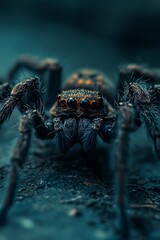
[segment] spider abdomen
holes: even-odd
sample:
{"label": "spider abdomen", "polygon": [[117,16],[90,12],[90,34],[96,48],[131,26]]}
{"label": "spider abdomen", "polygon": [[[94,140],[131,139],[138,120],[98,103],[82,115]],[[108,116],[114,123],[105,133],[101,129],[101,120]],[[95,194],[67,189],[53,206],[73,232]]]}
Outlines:
{"label": "spider abdomen", "polygon": [[84,69],[77,71],[78,72],[72,74],[68,79],[66,84],[65,85],[64,90],[75,89],[84,89],[89,90],[100,91],[103,95],[107,95],[109,99],[110,97],[111,90],[113,87],[111,81],[103,74],[101,72],[91,69]]}

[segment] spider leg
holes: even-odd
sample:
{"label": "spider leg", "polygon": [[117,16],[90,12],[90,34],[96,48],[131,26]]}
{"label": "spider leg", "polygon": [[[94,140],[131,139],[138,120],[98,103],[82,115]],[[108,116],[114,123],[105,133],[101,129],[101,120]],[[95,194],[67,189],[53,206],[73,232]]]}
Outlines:
{"label": "spider leg", "polygon": [[20,130],[21,135],[19,140],[15,148],[13,155],[11,159],[11,170],[10,174],[9,183],[6,196],[0,212],[0,225],[2,225],[4,224],[6,219],[7,213],[13,202],[14,197],[17,183],[18,171],[18,167],[22,167],[26,159],[26,158],[30,143],[32,126],[32,121],[31,114],[30,116],[29,114],[24,117],[21,123]]}
{"label": "spider leg", "polygon": [[84,157],[86,161],[87,164],[94,170],[95,174],[95,175],[99,177],[99,180],[102,176],[100,167],[97,157],[98,157],[97,152],[96,146],[97,142],[97,135],[100,127],[103,120],[101,118],[97,117],[98,118],[93,118],[92,120],[88,118],[83,117],[79,119],[78,124],[78,139],[80,143],[82,146],[84,153]]}
{"label": "spider leg", "polygon": [[141,81],[141,80],[145,82],[150,85],[158,84],[160,81],[160,74],[159,70],[155,69],[151,69],[137,64],[130,64],[125,66],[120,69],[119,78],[117,88],[119,91],[119,95],[122,96],[123,96],[123,93],[126,81],[127,82],[134,82]]}
{"label": "spider leg", "polygon": [[69,117],[65,119],[61,119],[60,117],[56,117],[54,118],[53,119],[54,136],[53,143],[56,153],[65,153],[76,143],[77,135],[77,123],[75,118],[73,117]]}
{"label": "spider leg", "polygon": [[[136,130],[143,122],[146,127],[148,134],[153,142],[156,154],[160,159],[160,131],[159,114],[158,101],[154,101],[154,96],[159,93],[160,86],[158,85],[149,88],[145,85],[140,83],[128,80],[126,81],[123,89],[124,91],[121,97],[121,101],[123,101],[119,103],[119,112],[117,120],[118,138],[118,145],[117,158],[118,162],[116,176],[117,201],[118,227],[123,240],[129,238],[129,226],[126,211],[127,202],[125,196],[127,177],[127,169],[129,153],[129,137],[131,132]],[[156,79],[153,77],[153,81]]]}
{"label": "spider leg", "polygon": [[116,133],[116,124],[115,126],[116,117],[111,117],[113,118],[103,120],[103,121],[99,129],[98,133],[101,138],[106,142],[108,143],[112,143],[114,139],[115,139],[117,134]]}
{"label": "spider leg", "polygon": [[102,118],[96,117],[92,119],[92,120],[88,118],[80,118],[78,124],[78,137],[81,144],[83,148],[84,152],[90,152],[90,153],[95,150],[96,144],[97,135],[101,126],[102,120],[103,122]]}
{"label": "spider leg", "polygon": [[[18,176],[19,168],[22,168],[24,164],[27,157],[30,146],[32,128],[35,128],[35,130],[37,134],[40,138],[53,138],[53,127],[52,125],[45,121],[43,117],[38,110],[30,110],[23,116],[19,126],[20,136],[11,159],[11,168],[9,180],[9,183],[6,195],[2,207],[0,211],[0,225],[6,224],[5,223],[8,211],[12,205],[13,203],[14,198],[17,184],[17,180]],[[49,135],[50,131],[52,134]]]}
{"label": "spider leg", "polygon": [[134,131],[135,127],[134,118],[134,110],[132,104],[125,102],[120,102],[116,126],[117,124],[117,132],[118,130],[117,137],[116,146],[117,150],[116,159],[116,170],[115,185],[117,200],[117,226],[116,226],[118,231],[123,239],[128,239],[130,234],[129,229],[129,222],[127,217],[126,208],[127,210],[126,191],[127,175],[128,171],[128,167],[130,143],[130,135],[132,131]]}
{"label": "spider leg", "polygon": [[[7,99],[4,103],[0,111],[0,125],[1,125],[9,118],[13,111],[16,106],[18,105],[18,106],[22,112],[27,111],[25,110],[29,107],[30,108],[36,107],[34,105],[40,109],[41,109],[41,112],[43,112],[43,106],[40,94],[40,82],[39,78],[33,78],[26,80],[16,85],[12,90],[9,97]],[[31,91],[32,93],[32,95],[30,99],[28,99],[26,104],[22,101],[23,97]],[[32,105],[33,103],[33,107]]]}
{"label": "spider leg", "polygon": [[[48,79],[49,80],[45,83],[47,91],[46,90],[45,97],[45,105],[48,110],[51,106],[52,106],[56,99],[57,92],[60,90],[61,86],[61,78],[62,68],[60,64],[57,60],[53,59],[44,59],[46,60],[40,62],[35,60],[30,57],[24,57],[22,58],[16,62],[10,71],[8,75],[9,83],[13,85],[14,84],[14,80],[16,76],[17,73],[22,69],[26,69],[30,71],[32,71],[39,76],[44,79],[46,76]],[[47,72],[47,77],[46,75]]]}
{"label": "spider leg", "polygon": [[10,94],[12,88],[11,87],[9,84],[10,83],[4,83],[0,81],[0,102],[3,102]]}
{"label": "spider leg", "polygon": [[151,88],[150,90],[146,89],[145,86],[141,85],[137,83],[130,83],[126,85],[126,89],[124,97],[126,99],[131,99],[132,102],[136,111],[137,118],[139,118],[139,121],[145,125],[148,135],[151,139],[155,150],[156,155],[160,160],[160,127],[159,116],[160,112],[159,105],[159,96],[160,85],[156,85],[152,87]]}
{"label": "spider leg", "polygon": [[[8,98],[4,103],[3,107],[0,111],[0,125],[1,125],[9,118],[17,104],[21,111],[27,113],[25,112],[32,109],[35,113],[36,113],[34,117],[34,125],[36,132],[37,136],[40,138],[52,138],[53,134],[47,135],[51,132],[50,128],[52,128],[52,122],[47,121],[47,124],[45,124],[45,119],[43,103],[40,94],[40,79],[38,78],[32,78],[27,80],[16,85],[12,90],[9,97]],[[26,104],[25,105],[23,101],[21,101],[24,96],[30,91],[31,88],[32,90],[32,94],[34,95],[31,102],[30,101]],[[45,130],[48,129],[47,131]]]}
{"label": "spider leg", "polygon": [[[115,136],[115,129],[114,127],[115,117],[106,119],[105,120],[99,117],[96,117],[92,119],[86,118],[80,118],[78,122],[78,139],[83,148],[87,162],[90,166],[92,166],[95,171],[96,175],[100,178],[101,178],[103,173],[104,177],[108,177],[104,171],[103,172],[104,167],[104,165],[102,170],[102,166],[98,160],[102,158],[97,153],[96,145],[97,143],[97,135],[99,135],[102,139],[103,140],[107,142],[111,142]],[[100,157],[97,159],[98,155]],[[108,166],[107,170],[108,168],[109,170],[109,164]]]}

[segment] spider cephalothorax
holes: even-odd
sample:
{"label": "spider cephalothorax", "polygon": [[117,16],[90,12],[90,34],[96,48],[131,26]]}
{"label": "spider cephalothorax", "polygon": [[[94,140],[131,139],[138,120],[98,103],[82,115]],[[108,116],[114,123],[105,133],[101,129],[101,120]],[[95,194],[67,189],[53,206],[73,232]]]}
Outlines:
{"label": "spider cephalothorax", "polygon": [[92,117],[97,116],[106,117],[107,113],[111,110],[111,106],[107,100],[103,98],[102,94],[98,91],[89,90],[83,89],[75,89],[71,90],[65,90],[63,91],[58,95],[56,104],[53,107],[50,112],[55,116],[62,116],[66,115],[69,116],[74,115],[78,117],[85,116]]}
{"label": "spider cephalothorax", "polygon": [[[0,113],[0,126],[10,117],[16,105],[23,115],[20,125],[20,137],[11,160],[12,165],[9,185],[6,197],[0,212],[0,223],[4,224],[6,219],[7,213],[13,202],[15,192],[18,173],[18,166],[22,166],[26,158],[29,149],[31,138],[31,131],[34,128],[37,137],[44,139],[52,139],[54,148],[64,153],[66,152],[77,143],[81,144],[84,151],[93,153],[96,146],[96,140],[98,135],[103,140],[109,143],[117,138],[117,151],[116,157],[117,165],[116,178],[117,200],[118,223],[119,229],[124,239],[128,238],[129,232],[126,211],[125,187],[129,152],[129,141],[130,133],[138,129],[141,125],[145,125],[148,134],[152,141],[157,157],[160,158],[160,126],[159,119],[160,77],[157,72],[146,69],[136,65],[129,65],[121,70],[118,86],[118,94],[114,94],[113,84],[102,74],[97,71],[87,69],[78,71],[71,76],[58,95],[58,92],[61,87],[61,65],[56,61],[50,59],[39,63],[31,59],[26,58],[17,62],[8,75],[8,83],[2,82],[0,86],[0,99],[2,106]],[[40,82],[39,78],[31,78],[15,85],[15,76],[17,72],[23,67],[39,75],[44,79],[47,70],[49,75],[45,100],[45,105],[47,109],[51,108],[49,117],[44,111],[44,107],[42,97],[42,85],[45,85],[44,81]],[[148,80],[147,84],[141,80]]]}

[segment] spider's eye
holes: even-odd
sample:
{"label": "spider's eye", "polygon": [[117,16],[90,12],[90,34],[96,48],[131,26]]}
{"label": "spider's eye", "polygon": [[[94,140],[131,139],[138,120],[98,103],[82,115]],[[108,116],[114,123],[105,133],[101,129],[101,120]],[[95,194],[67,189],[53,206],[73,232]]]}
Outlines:
{"label": "spider's eye", "polygon": [[71,97],[71,98],[68,99],[67,103],[70,108],[76,108],[77,104],[77,103],[75,99]]}
{"label": "spider's eye", "polygon": [[60,100],[61,96],[60,94],[57,96],[57,100]]}
{"label": "spider's eye", "polygon": [[100,92],[98,92],[98,96],[101,98],[102,97],[102,93]]}
{"label": "spider's eye", "polygon": [[93,100],[95,101],[92,101],[91,105],[93,106],[91,107],[97,107],[98,105],[97,101]]}
{"label": "spider's eye", "polygon": [[65,99],[61,99],[63,100],[60,100],[60,104],[63,105],[65,105],[66,102]]}
{"label": "spider's eye", "polygon": [[102,97],[99,97],[97,98],[98,104],[99,105],[101,106],[103,104],[103,100]]}
{"label": "spider's eye", "polygon": [[90,103],[88,99],[82,99],[80,102],[80,106],[85,109],[87,109],[89,107]]}

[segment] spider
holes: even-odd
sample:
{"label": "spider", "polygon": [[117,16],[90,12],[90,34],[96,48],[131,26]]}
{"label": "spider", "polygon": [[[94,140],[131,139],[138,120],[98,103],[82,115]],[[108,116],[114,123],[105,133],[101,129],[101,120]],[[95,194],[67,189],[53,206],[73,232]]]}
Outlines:
{"label": "spider", "polygon": [[[19,126],[20,136],[11,159],[11,170],[8,188],[5,198],[0,211],[0,223],[2,226],[5,222],[9,208],[12,206],[17,185],[17,180],[19,168],[23,166],[30,146],[32,129],[34,129],[37,137],[43,139],[52,139],[56,150],[64,154],[77,143],[80,143],[85,152],[93,152],[96,146],[96,139],[98,135],[106,142],[110,143],[116,140],[116,169],[115,173],[116,177],[115,183],[117,199],[117,226],[122,235],[126,240],[129,235],[129,226],[126,211],[126,195],[127,169],[129,156],[130,134],[144,124],[148,134],[152,141],[157,157],[160,158],[160,134],[159,111],[158,107],[160,88],[158,84],[160,77],[157,72],[135,64],[127,65],[120,70],[118,85],[115,92],[111,81],[101,73],[97,71],[89,69],[82,69],[71,75],[62,89],[61,83],[61,76],[62,68],[59,62],[52,59],[48,59],[42,62],[35,61],[31,58],[23,58],[16,62],[7,77],[8,83],[1,82],[0,89],[0,99],[2,106],[0,112],[0,126],[10,117],[16,105],[23,115]],[[23,68],[27,69],[40,76],[42,79],[47,76],[46,98],[42,98],[42,88],[44,83],[37,77],[27,79],[15,85],[15,80],[16,74]],[[48,117],[44,110],[44,106],[51,111]]]}

